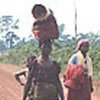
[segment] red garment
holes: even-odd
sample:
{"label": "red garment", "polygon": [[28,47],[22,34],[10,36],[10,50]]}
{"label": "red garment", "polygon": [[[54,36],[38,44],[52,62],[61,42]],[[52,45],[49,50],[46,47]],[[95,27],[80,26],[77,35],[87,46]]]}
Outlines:
{"label": "red garment", "polygon": [[38,40],[51,39],[57,39],[59,37],[59,33],[57,24],[55,19],[53,15],[54,14],[49,14],[46,19],[45,19],[42,21],[40,21],[36,20],[33,25],[33,33],[36,39]]}
{"label": "red garment", "polygon": [[78,90],[78,89],[69,88],[68,91],[67,100],[91,100],[91,93],[90,84],[88,78],[85,78],[85,80],[81,87],[82,88]]}
{"label": "red garment", "polygon": [[66,70],[64,74],[65,82],[64,83],[65,87],[69,88],[80,89],[81,89],[81,84],[80,84],[82,80],[82,77],[84,70],[82,66],[83,65],[68,65]]}
{"label": "red garment", "polygon": [[66,70],[64,74],[65,81],[64,84],[66,88],[67,86],[68,90],[67,100],[91,100],[91,92],[90,81],[88,77],[84,75],[84,68],[80,65],[68,65]]}

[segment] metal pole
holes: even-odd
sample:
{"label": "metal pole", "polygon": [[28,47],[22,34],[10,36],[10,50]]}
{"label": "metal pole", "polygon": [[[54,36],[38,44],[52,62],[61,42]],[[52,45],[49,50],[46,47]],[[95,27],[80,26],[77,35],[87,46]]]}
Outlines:
{"label": "metal pole", "polygon": [[77,9],[75,0],[74,0],[74,4],[75,14],[75,23],[74,21],[75,27],[75,39],[77,35]]}

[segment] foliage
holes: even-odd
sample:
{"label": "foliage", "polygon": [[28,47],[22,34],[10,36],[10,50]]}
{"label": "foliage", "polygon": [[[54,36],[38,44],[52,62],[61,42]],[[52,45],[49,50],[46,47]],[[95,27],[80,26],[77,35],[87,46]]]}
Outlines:
{"label": "foliage", "polygon": [[4,51],[6,48],[5,44],[1,39],[0,41],[0,52]]}
{"label": "foliage", "polygon": [[4,37],[5,43],[6,48],[12,48],[15,42],[16,41],[20,39],[15,33],[15,31],[19,29],[18,25],[19,19],[14,19],[13,16],[1,16],[0,19],[0,33],[2,36],[3,39]]}
{"label": "foliage", "polygon": [[19,21],[19,19],[16,19],[16,20],[12,17],[14,16],[1,16],[0,19],[0,33],[8,32],[14,29],[19,29],[18,25],[17,25]]}
{"label": "foliage", "polygon": [[[69,59],[71,56],[75,51],[76,44],[78,40],[84,37],[85,38],[89,39],[90,43],[91,43],[90,47],[89,54],[93,60],[93,64],[94,76],[96,79],[100,79],[100,52],[100,34],[94,34],[92,33],[82,34],[83,33],[79,34],[75,40],[75,37],[67,36],[65,36],[67,37],[62,39],[64,41],[57,40],[53,42],[53,50],[51,54],[51,57],[55,60],[56,60],[61,64],[62,70],[63,72],[65,69]],[[33,44],[32,45],[29,41],[28,43],[22,45],[22,46],[10,49],[5,53],[0,56],[0,63],[9,63],[17,65],[19,65],[23,64],[30,55],[37,55],[37,57],[40,53],[38,48],[38,44],[37,43]],[[68,37],[68,40],[67,38]],[[66,41],[67,40],[69,41]]]}

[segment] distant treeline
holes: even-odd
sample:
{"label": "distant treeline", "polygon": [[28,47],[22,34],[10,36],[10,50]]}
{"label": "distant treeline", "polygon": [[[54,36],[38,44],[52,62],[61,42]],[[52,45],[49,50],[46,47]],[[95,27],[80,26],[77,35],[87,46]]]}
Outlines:
{"label": "distant treeline", "polygon": [[[100,64],[100,33],[96,34],[95,34],[91,32],[86,34],[79,33],[77,36],[78,37],[73,37],[70,35],[61,35],[59,39],[53,42],[53,50],[51,56],[52,58],[56,60],[61,64],[62,70],[63,72],[67,64],[69,59],[74,52],[75,52],[77,41],[83,38],[89,39],[90,43],[90,47],[89,54],[91,57],[93,61],[93,65],[94,75],[96,79],[100,79],[100,66],[99,68]],[[5,51],[7,52],[2,53],[0,57],[0,63],[7,63],[17,65],[22,65],[30,55],[34,55],[38,56],[40,53],[38,47],[38,42],[36,41],[29,41],[27,42],[26,42],[19,46],[17,45],[14,47],[7,50]]]}

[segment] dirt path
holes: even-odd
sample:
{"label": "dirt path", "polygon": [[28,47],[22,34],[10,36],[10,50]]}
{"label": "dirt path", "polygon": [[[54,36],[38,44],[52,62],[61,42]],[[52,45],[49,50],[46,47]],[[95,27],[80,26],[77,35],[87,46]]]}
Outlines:
{"label": "dirt path", "polygon": [[[13,74],[15,74],[13,73],[19,70],[21,70],[16,66],[2,64],[0,64],[0,100],[22,100],[23,89],[22,85],[21,87],[19,83],[17,83],[17,82],[14,78]],[[100,100],[100,92],[94,92],[92,95],[92,100]],[[67,91],[68,90],[64,88],[65,95],[66,95]]]}
{"label": "dirt path", "polygon": [[21,88],[20,84],[17,83],[13,76],[13,73],[19,70],[15,65],[14,67],[10,65],[0,65],[0,100],[21,100],[22,92],[22,86]]}

